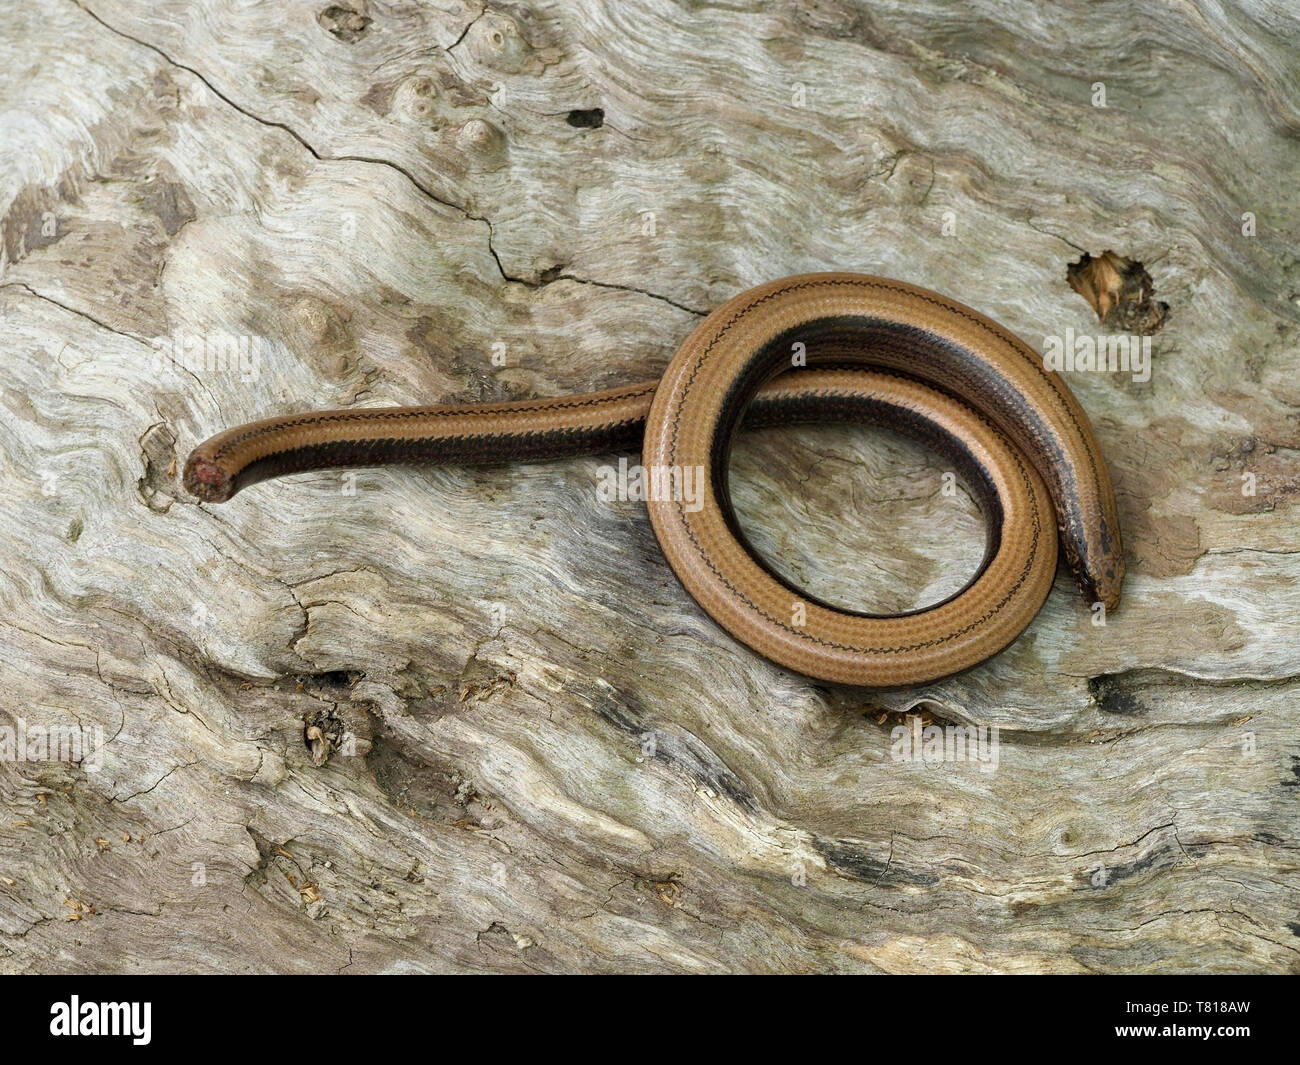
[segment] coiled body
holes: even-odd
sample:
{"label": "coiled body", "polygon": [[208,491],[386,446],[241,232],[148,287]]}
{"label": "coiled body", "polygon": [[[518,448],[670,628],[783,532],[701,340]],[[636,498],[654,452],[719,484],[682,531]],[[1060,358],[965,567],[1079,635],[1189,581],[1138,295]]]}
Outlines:
{"label": "coiled body", "polygon": [[[1087,417],[1060,377],[1046,370],[1037,354],[997,324],[957,302],[905,283],[846,272],[789,277],[743,292],[707,317],[682,344],[661,380],[582,396],[471,405],[329,411],[275,418],[222,432],[193,451],[183,477],[189,491],[213,503],[265,478],[312,468],[404,462],[474,463],[524,461],[641,446],[643,467],[670,488],[688,471],[700,493],[656,492],[646,505],[669,565],[702,608],[730,633],[770,659],[810,677],[853,685],[889,687],[928,682],[978,664],[1013,641],[1040,609],[1054,578],[1058,541],[1087,601],[1118,604],[1125,566],[1111,484]],[[960,592],[939,604],[903,615],[877,616],[834,609],[791,587],[754,554],[736,523],[727,488],[728,456],[739,425],[862,419],[894,427],[949,455],[975,491],[988,526],[988,551],[979,572]]]}

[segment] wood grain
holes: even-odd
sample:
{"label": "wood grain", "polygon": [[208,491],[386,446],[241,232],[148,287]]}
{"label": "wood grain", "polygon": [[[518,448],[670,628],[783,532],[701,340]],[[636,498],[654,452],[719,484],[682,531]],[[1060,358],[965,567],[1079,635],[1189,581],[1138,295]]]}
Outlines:
{"label": "wood grain", "polygon": [[[6,504],[0,511],[0,730],[75,725],[104,736],[98,759],[0,762],[0,971],[1280,972],[1300,969],[1297,831],[1300,778],[1300,259],[1300,23],[1283,3],[1203,0],[1044,6],[1021,0],[949,4],[623,2],[254,4],[45,0],[9,10],[0,50],[0,299]],[[195,442],[238,421],[306,408],[569,394],[654,377],[701,314],[749,285],[821,268],[881,273],[943,291],[993,316],[1040,350],[1046,336],[1098,333],[1096,314],[1065,280],[1068,263],[1109,249],[1145,265],[1170,316],[1153,338],[1150,381],[1115,373],[1070,375],[1112,465],[1130,557],[1125,603],[1099,628],[1062,571],[1046,608],[1022,639],[988,665],[927,689],[872,695],[813,684],[758,659],[706,619],[671,577],[639,503],[596,498],[601,456],[529,467],[319,472],[253,488],[222,508],[198,506],[179,487],[179,465]],[[973,572],[983,551],[971,498],[947,491],[941,460],[880,430],[821,427],[756,432],[738,443],[732,472],[741,520],[759,548],[815,594],[865,609],[898,610],[943,598]],[[907,714],[1000,728],[998,765],[896,761],[892,731]],[[194,360],[159,358],[178,336]],[[226,339],[250,361],[222,368]]]}

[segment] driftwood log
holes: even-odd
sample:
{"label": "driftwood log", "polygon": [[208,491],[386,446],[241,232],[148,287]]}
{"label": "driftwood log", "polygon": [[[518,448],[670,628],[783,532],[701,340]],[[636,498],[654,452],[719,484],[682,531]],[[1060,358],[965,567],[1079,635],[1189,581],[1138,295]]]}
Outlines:
{"label": "driftwood log", "polygon": [[[770,4],[446,0],[265,4],[45,0],[8,6],[0,46],[0,346],[3,352],[0,671],[0,970],[13,971],[1285,972],[1300,969],[1300,516],[1300,20],[1281,0],[1150,0],[1121,6],[784,0]],[[1044,610],[1021,639],[989,664],[929,688],[880,694],[819,685],[762,661],[703,616],[663,563],[641,503],[597,496],[610,455],[501,469],[390,469],[311,473],[251,488],[226,506],[197,505],[178,483],[187,451],[212,432],[259,416],[313,408],[557,395],[653,378],[703,313],[753,283],[819,268],[875,272],[935,288],[987,312],[1041,350],[1054,337],[1146,330],[1151,373],[1068,372],[1094,424],[1118,489],[1130,574],[1122,607],[1098,619],[1062,572]],[[732,464],[741,522],[772,563],[819,597],[882,613],[935,602],[965,583],[984,549],[977,508],[934,455],[871,427],[801,427],[743,436]],[[934,754],[931,727],[987,726],[982,760]],[[1146,304],[1117,320],[1099,289]]]}

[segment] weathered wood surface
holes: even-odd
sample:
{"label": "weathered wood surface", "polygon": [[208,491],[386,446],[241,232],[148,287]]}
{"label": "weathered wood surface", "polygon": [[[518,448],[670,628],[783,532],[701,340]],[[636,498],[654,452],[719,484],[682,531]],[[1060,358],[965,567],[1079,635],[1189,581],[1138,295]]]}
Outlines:
{"label": "weathered wood surface", "polygon": [[[3,357],[0,726],[78,724],[105,734],[100,769],[54,760],[0,763],[0,968],[6,971],[1295,971],[1300,964],[1296,826],[1300,793],[1300,328],[1300,23],[1285,3],[949,4],[605,2],[264,4],[44,2],[6,5],[0,78]],[[857,268],[925,284],[978,306],[1030,341],[1100,327],[1065,275],[1081,249],[1144,261],[1169,309],[1148,383],[1117,374],[1073,374],[1117,482],[1131,566],[1125,603],[1099,628],[1064,575],[1025,637],[987,666],[924,690],[879,695],[817,686],[763,662],[704,618],[665,567],[640,504],[596,499],[602,456],[533,467],[316,473],[252,489],[225,507],[197,506],[179,487],[178,466],[196,441],[239,420],[310,407],[561,394],[654,377],[700,314],[746,286],[797,271]],[[823,597],[885,611],[936,600],[962,583],[981,555],[977,516],[966,494],[944,495],[940,461],[877,430],[811,428],[753,434],[739,446],[733,468],[743,521],[776,563]],[[1001,726],[998,767],[896,762],[890,732],[910,707],[948,721]],[[256,375],[158,362],[155,337],[254,337]]]}

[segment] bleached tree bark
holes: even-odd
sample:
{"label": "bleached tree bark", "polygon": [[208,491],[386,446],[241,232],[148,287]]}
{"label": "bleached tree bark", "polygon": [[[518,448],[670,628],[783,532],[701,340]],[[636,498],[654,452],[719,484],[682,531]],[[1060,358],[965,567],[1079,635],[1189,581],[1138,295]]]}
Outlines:
{"label": "bleached tree bark", "polygon": [[[1299,23],[1283,3],[1151,0],[1107,9],[1016,1],[674,5],[666,1],[268,3],[44,1],[8,7],[0,47],[0,196],[4,505],[0,510],[0,729],[85,728],[94,755],[0,763],[0,969],[7,971],[1295,971],[1300,955],[1296,828],[1300,762],[1300,470]],[[601,456],[529,467],[319,472],[253,488],[223,507],[199,506],[180,489],[178,468],[195,442],[238,421],[305,408],[565,394],[655,377],[702,313],[749,285],[800,271],[855,268],[928,285],[989,313],[1029,341],[1105,328],[1066,279],[1069,264],[1107,250],[1144,265],[1169,316],[1152,338],[1151,378],[1083,372],[1068,379],[1092,417],[1118,489],[1131,570],[1124,604],[1099,627],[1063,572],[1043,612],[1020,640],[988,665],[923,690],[875,694],[817,685],[766,663],[711,624],[666,569],[640,503],[596,499]],[[978,515],[965,492],[947,493],[941,460],[870,427],[755,432],[738,445],[732,473],[742,520],[758,548],[815,595],[883,612],[938,600],[964,583],[983,553]],[[899,761],[894,731],[912,710],[931,721],[1000,727],[997,763]]]}

